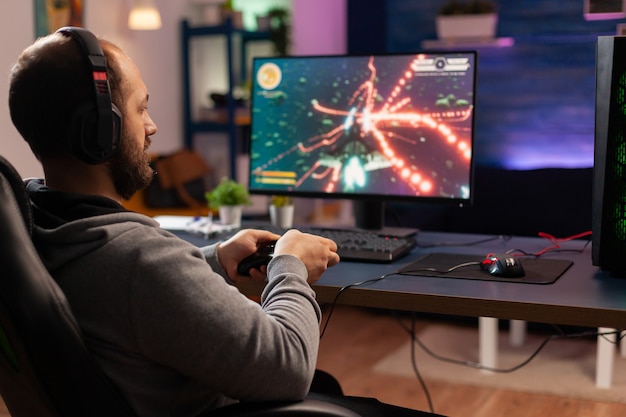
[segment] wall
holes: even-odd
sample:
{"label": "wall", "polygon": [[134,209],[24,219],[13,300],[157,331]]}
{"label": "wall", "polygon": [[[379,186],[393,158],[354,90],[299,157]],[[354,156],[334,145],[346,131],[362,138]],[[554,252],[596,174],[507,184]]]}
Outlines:
{"label": "wall", "polygon": [[[181,100],[180,87],[178,41],[177,37],[179,20],[186,10],[186,4],[180,1],[154,0],[162,15],[163,29],[156,31],[135,32],[128,29],[126,23],[130,2],[126,0],[110,0],[103,2],[85,0],[84,26],[96,33],[119,44],[131,57],[140,68],[143,77],[151,92],[150,113],[159,126],[159,132],[154,138],[153,149],[158,152],[171,150],[179,147],[182,126],[179,112]],[[0,35],[3,39],[3,47],[0,53],[0,65],[7,73],[21,51],[34,40],[33,4],[32,0],[9,0],[13,4],[7,7],[12,13],[2,13],[0,20]],[[8,76],[4,76],[0,89],[0,152],[15,165],[22,176],[42,176],[41,169],[38,163],[11,123],[7,104]],[[159,54],[153,53],[158,44]]]}
{"label": "wall", "polygon": [[[535,235],[541,230],[559,236],[568,236],[591,229],[591,202],[595,101],[595,47],[598,36],[615,34],[617,25],[625,19],[588,21],[583,18],[583,0],[567,1],[533,0],[507,1],[499,0],[498,37],[513,38],[514,46],[501,48],[454,45],[455,49],[479,49],[475,135],[473,152],[476,163],[473,192],[473,204],[462,208],[429,204],[397,203],[388,205],[388,224],[434,230],[496,234]],[[436,39],[435,19],[442,0],[371,0],[366,8],[357,0],[348,0],[348,37],[349,53],[386,52],[411,53],[423,50],[422,41]]]}
{"label": "wall", "polygon": [[[479,49],[474,157],[479,165],[525,170],[550,167],[573,168],[591,167],[593,163],[593,145],[595,82],[595,44],[598,36],[615,34],[617,23],[623,23],[625,19],[588,21],[583,18],[583,1],[522,0],[514,2],[501,0],[496,2],[499,7],[499,20],[497,36],[514,39],[513,47],[484,47],[474,44],[465,47],[462,43],[455,45],[456,49]],[[381,38],[384,51],[409,53],[423,49],[422,41],[436,39],[435,18],[443,2],[436,0],[372,0],[385,10],[383,16],[356,16],[352,13],[362,13],[358,0],[349,0],[348,5],[352,21],[362,22],[356,29],[356,39],[352,39],[353,27],[349,26],[349,44],[367,49],[369,45],[360,45],[358,41],[365,27],[369,29],[370,37]],[[376,23],[381,20],[385,23],[380,25]]]}
{"label": "wall", "polygon": [[[152,151],[166,153],[182,147],[181,70],[179,40],[179,22],[187,14],[187,2],[182,0],[154,0],[161,13],[163,28],[157,31],[135,32],[128,29],[125,23],[132,0],[109,0],[105,1],[85,0],[85,26],[96,33],[117,43],[127,52],[139,67],[151,93],[150,112],[160,130],[154,137]],[[11,123],[8,108],[8,71],[21,51],[34,40],[33,0],[6,0],[3,4],[6,12],[0,14],[0,36],[3,40],[0,52],[0,67],[5,72],[0,87],[0,153],[15,165],[22,176],[27,177],[43,175],[40,166]],[[319,25],[308,25],[306,30],[299,29],[294,35],[294,48],[304,53],[315,48],[315,52],[339,52],[345,49],[345,18],[345,0],[292,0],[294,14],[293,19],[296,24],[312,16],[318,16]],[[324,26],[324,37],[318,34],[320,25]],[[308,39],[315,39],[314,45],[309,44]]]}
{"label": "wall", "polygon": [[11,12],[0,13],[0,36],[3,40],[0,52],[0,67],[2,76],[0,83],[0,154],[13,163],[21,174],[25,176],[38,176],[42,174],[37,162],[31,155],[30,150],[23,140],[21,140],[10,119],[8,108],[8,72],[12,64],[23,48],[32,42],[33,32],[33,11],[32,2],[20,0],[9,0],[10,6],[5,4],[5,10],[10,10]]}
{"label": "wall", "polygon": [[296,55],[341,54],[346,53],[346,19],[347,13],[346,0],[292,0],[292,9],[293,13],[292,22],[294,45],[292,53]]}

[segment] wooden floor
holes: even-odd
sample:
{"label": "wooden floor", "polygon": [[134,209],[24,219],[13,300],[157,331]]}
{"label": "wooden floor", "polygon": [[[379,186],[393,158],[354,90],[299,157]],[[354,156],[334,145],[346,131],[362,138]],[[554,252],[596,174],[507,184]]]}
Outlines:
{"label": "wooden floor", "polygon": [[[330,318],[330,322],[321,341],[318,368],[328,371],[340,381],[346,395],[374,397],[383,402],[413,409],[430,410],[424,392],[416,378],[404,378],[370,373],[373,364],[408,340],[408,336],[391,313],[373,310],[343,307],[337,307]],[[586,417],[626,417],[626,404],[600,402],[479,387],[425,380],[432,399],[435,412],[450,417],[527,417],[531,416]],[[0,400],[0,417],[8,417],[9,413]],[[427,325],[431,319],[417,320],[417,329]],[[330,310],[326,308],[324,314],[326,319]]]}
{"label": "wooden floor", "polygon": [[[409,337],[399,324],[396,317],[390,313],[373,310],[343,307],[337,307],[330,318],[330,322],[321,341],[318,367],[334,375],[340,382],[346,395],[374,397],[383,402],[414,409],[429,411],[427,400],[417,378],[406,378],[375,374],[370,371],[374,363],[405,343]],[[597,417],[626,417],[626,404],[601,402],[527,393],[426,380],[426,384],[431,396],[435,412],[450,417],[499,417],[557,416],[562,417],[582,416]],[[417,329],[428,324],[430,318],[418,320]],[[325,317],[330,311],[325,308]],[[408,317],[403,319],[408,324]]]}
{"label": "wooden floor", "polygon": [[0,417],[10,417],[10,415],[4,403],[0,397]]}

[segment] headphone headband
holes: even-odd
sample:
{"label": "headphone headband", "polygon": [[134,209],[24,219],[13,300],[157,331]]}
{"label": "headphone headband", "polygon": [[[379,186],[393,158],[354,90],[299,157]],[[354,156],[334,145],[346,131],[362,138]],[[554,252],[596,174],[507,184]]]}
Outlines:
{"label": "headphone headband", "polygon": [[74,120],[70,135],[70,142],[72,150],[83,161],[94,164],[105,162],[112,157],[119,147],[121,139],[121,114],[112,102],[107,72],[106,59],[99,41],[96,36],[86,29],[78,27],[68,27],[59,28],[57,32],[76,40],[84,54],[90,73],[90,78],[93,84],[93,104],[78,109],[74,116]]}

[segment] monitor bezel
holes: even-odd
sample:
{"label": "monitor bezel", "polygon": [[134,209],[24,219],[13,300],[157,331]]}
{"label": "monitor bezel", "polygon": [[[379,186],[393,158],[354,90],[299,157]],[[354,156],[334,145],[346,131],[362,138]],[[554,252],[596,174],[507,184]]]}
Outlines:
{"label": "monitor bezel", "polygon": [[[273,190],[261,188],[254,188],[253,183],[252,167],[253,163],[252,158],[249,158],[247,171],[248,189],[251,195],[278,196],[289,196],[295,198],[316,198],[332,200],[351,200],[369,203],[376,202],[407,202],[435,204],[442,204],[463,207],[467,207],[473,205],[475,190],[474,182],[476,158],[475,153],[476,127],[476,103],[478,72],[478,62],[479,54],[477,50],[463,49],[436,49],[431,50],[420,50],[408,52],[393,52],[375,53],[311,55],[283,56],[261,56],[253,57],[252,62],[251,77],[255,76],[256,61],[272,59],[300,59],[365,57],[410,56],[423,54],[430,55],[440,54],[445,55],[472,54],[474,58],[473,83],[473,92],[474,96],[471,123],[471,153],[469,167],[469,193],[467,198],[424,195],[410,195],[336,192],[329,193],[321,191],[308,191],[279,189]],[[254,130],[255,117],[252,113],[255,98],[253,81],[251,86],[250,103],[251,114],[250,135]],[[250,140],[249,152],[252,145]]]}

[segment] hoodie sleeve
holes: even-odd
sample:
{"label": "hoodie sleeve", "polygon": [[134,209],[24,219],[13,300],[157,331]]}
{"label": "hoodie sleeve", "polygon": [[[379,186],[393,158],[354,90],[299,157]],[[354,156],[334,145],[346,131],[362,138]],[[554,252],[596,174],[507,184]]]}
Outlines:
{"label": "hoodie sleeve", "polygon": [[217,242],[217,243],[200,248],[200,250],[213,271],[222,276],[230,285],[235,284],[228,276],[227,272],[223,268],[219,262],[217,254],[217,246],[222,242]]}
{"label": "hoodie sleeve", "polygon": [[143,227],[141,238],[143,243],[139,249],[134,241],[138,238],[132,230],[118,237],[117,247],[128,246],[129,251],[135,251],[129,293],[132,328],[142,353],[159,363],[167,365],[214,388],[235,399],[250,400],[300,399],[306,395],[315,369],[319,339],[320,310],[313,291],[306,281],[306,268],[298,258],[286,255],[275,257],[268,266],[268,284],[263,293],[260,305],[250,300],[229,284],[207,264],[201,250],[175,237],[169,238],[158,229],[152,230],[147,238]]}

